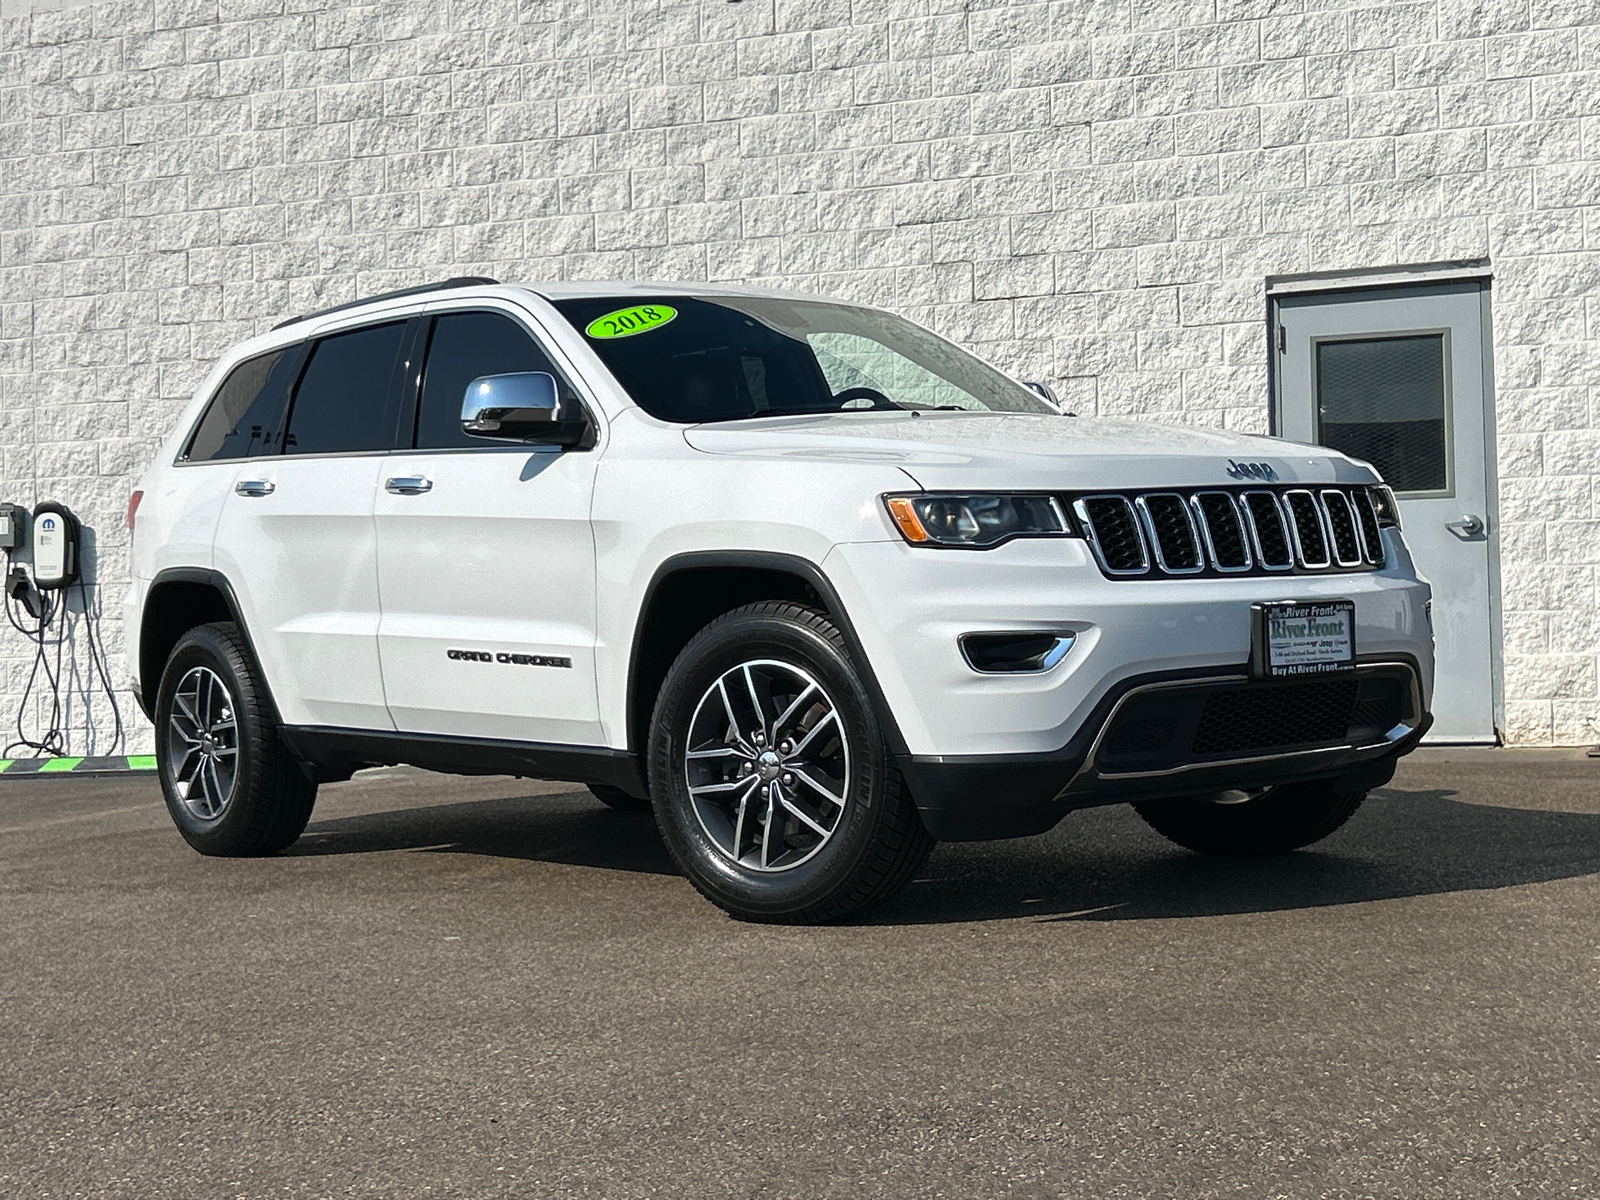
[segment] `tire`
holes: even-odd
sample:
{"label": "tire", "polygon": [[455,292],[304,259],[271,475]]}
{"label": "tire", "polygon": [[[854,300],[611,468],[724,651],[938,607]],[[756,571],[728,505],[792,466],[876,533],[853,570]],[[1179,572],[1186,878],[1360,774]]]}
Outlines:
{"label": "tire", "polygon": [[1347,821],[1367,798],[1367,790],[1339,789],[1335,780],[1279,785],[1251,798],[1229,803],[1218,798],[1230,793],[1152,801],[1133,806],[1149,825],[1175,843],[1201,854],[1229,856],[1262,856],[1280,854],[1305,847],[1330,835]]}
{"label": "tire", "polygon": [[806,925],[862,914],[902,889],[926,860],[935,843],[920,820],[882,735],[868,693],[837,629],[824,614],[794,603],[771,601],[744,606],[713,621],[691,640],[671,667],[658,696],[651,725],[649,771],[657,822],[672,857],[702,895],[737,919]]}
{"label": "tire", "polygon": [[611,785],[599,784],[587,784],[587,789],[600,801],[616,811],[628,813],[641,813],[649,811],[652,807],[650,799],[635,797],[622,789]]}
{"label": "tire", "polygon": [[317,788],[278,738],[274,709],[236,624],[215,622],[185,632],[169,656],[158,688],[155,725],[158,771],[168,810],[184,839],[198,852],[211,856],[258,856],[275,854],[292,844],[302,833],[313,809]]}

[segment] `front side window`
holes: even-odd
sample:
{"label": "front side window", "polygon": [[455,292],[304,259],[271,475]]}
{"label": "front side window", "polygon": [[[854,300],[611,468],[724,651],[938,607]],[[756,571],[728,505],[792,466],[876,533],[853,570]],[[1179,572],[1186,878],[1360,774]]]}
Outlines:
{"label": "front side window", "polygon": [[988,412],[1054,413],[1030,391],[945,340],[892,314],[824,302],[748,297],[675,297],[651,303],[611,296],[557,301],[556,308],[580,331],[611,372],[646,413],[668,421],[694,423],[790,414],[949,408]]}
{"label": "front side window", "polygon": [[417,418],[415,446],[420,450],[462,447],[485,448],[491,443],[463,432],[460,413],[469,383],[483,376],[528,372],[547,372],[557,379],[565,411],[570,412],[576,398],[546,354],[519,323],[500,313],[478,311],[443,314],[433,321]]}
{"label": "front side window", "polygon": [[330,336],[316,342],[293,400],[284,441],[285,454],[351,453],[391,448],[394,417],[389,413],[390,383],[407,325],[402,321]]}
{"label": "front side window", "polygon": [[292,378],[302,359],[302,346],[294,345],[246,360],[229,373],[205,411],[184,457],[191,462],[230,460],[277,452],[285,404]]}

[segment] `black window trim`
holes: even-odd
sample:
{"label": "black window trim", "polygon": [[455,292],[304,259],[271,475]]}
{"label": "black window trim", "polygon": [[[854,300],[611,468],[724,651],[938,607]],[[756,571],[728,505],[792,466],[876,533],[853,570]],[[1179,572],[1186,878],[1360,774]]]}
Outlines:
{"label": "black window trim", "polygon": [[[588,451],[599,447],[605,428],[581,375],[552,335],[531,319],[520,307],[491,296],[467,299],[442,300],[419,310],[373,314],[240,358],[221,380],[195,418],[173,465],[180,467],[201,467],[225,463],[240,463],[280,457],[309,460],[380,455],[503,452],[524,453],[546,447],[484,440],[483,446],[418,449],[415,444],[422,378],[435,318],[462,312],[489,312],[505,316],[520,325],[560,373],[560,378],[573,390],[592,432],[583,444],[573,447],[547,447],[551,452]],[[284,438],[301,382],[316,343],[334,336],[403,321],[407,327],[390,381],[384,421],[391,429],[388,448],[284,456]],[[300,355],[288,387],[277,450],[231,459],[189,460],[187,456],[202,421],[233,371],[254,358],[282,351]],[[416,354],[417,373],[409,385],[403,375]],[[412,423],[409,437],[404,434],[407,415]]]}
{"label": "black window trim", "polygon": [[[394,452],[422,455],[497,452],[529,453],[545,449],[553,453],[586,452],[599,446],[602,424],[595,416],[598,406],[592,402],[573,367],[558,350],[556,340],[511,304],[493,302],[495,298],[474,298],[470,300],[432,305],[418,316],[418,328],[413,345],[419,356],[416,376],[408,383],[404,382],[397,413]],[[484,438],[482,445],[422,448],[416,445],[420,422],[420,399],[437,319],[445,316],[484,313],[502,316],[517,324],[556,370],[558,381],[570,388],[591,431],[583,443],[573,447],[507,442]]]}
{"label": "black window trim", "polygon": [[[283,430],[277,454],[263,457],[282,457],[303,460],[361,457],[394,453],[396,447],[396,416],[399,405],[400,386],[407,363],[407,353],[415,339],[415,329],[421,318],[417,313],[387,314],[382,317],[354,323],[319,333],[305,342],[306,349],[290,389],[283,419]],[[403,325],[400,342],[386,387],[384,407],[379,423],[388,444],[364,450],[322,451],[288,456],[287,440],[300,388],[317,346],[331,338],[396,324]]]}
{"label": "black window trim", "polygon": [[[199,410],[172,465],[182,467],[199,467],[228,463],[238,463],[274,457],[281,453],[282,441],[293,394],[297,389],[309,355],[306,351],[310,340],[300,340],[263,350],[239,359],[223,376]],[[293,375],[286,388],[284,404],[280,414],[280,421],[285,428],[278,431],[279,450],[230,458],[191,459],[190,454],[200,429],[213,406],[217,403],[226,384],[241,367],[257,359],[279,353],[298,355],[298,361],[292,363]]]}

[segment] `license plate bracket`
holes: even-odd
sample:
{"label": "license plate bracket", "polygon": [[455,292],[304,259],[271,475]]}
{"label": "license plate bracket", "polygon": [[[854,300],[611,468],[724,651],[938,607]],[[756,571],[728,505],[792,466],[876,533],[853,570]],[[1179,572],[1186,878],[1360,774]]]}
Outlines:
{"label": "license plate bracket", "polygon": [[1260,603],[1251,605],[1251,675],[1257,678],[1296,677],[1354,670],[1356,663],[1354,602],[1346,599]]}

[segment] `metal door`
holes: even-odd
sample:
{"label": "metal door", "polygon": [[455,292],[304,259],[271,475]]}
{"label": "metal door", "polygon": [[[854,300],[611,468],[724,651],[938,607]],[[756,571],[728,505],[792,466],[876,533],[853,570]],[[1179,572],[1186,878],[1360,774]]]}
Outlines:
{"label": "metal door", "polygon": [[1430,742],[1495,742],[1498,652],[1495,630],[1498,532],[1491,485],[1493,441],[1487,330],[1488,287],[1486,282],[1467,281],[1427,286],[1275,297],[1275,368],[1277,432],[1292,440],[1325,445],[1373,463],[1397,494],[1405,537],[1419,571],[1433,586],[1433,620],[1438,662]]}

